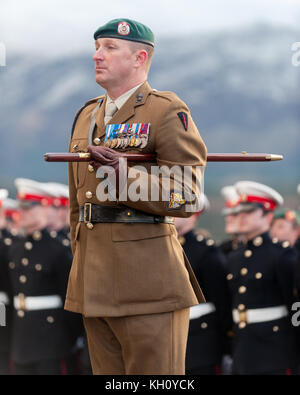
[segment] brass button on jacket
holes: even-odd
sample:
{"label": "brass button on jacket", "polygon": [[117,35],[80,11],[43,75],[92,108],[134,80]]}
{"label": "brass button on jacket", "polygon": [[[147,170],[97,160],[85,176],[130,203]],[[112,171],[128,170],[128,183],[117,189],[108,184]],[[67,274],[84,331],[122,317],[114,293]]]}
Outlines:
{"label": "brass button on jacket", "polygon": [[93,193],[89,191],[86,192],[86,197],[87,199],[91,199],[93,197]]}
{"label": "brass button on jacket", "polygon": [[250,258],[252,255],[253,254],[251,250],[246,250],[244,254],[244,255],[246,258]]}

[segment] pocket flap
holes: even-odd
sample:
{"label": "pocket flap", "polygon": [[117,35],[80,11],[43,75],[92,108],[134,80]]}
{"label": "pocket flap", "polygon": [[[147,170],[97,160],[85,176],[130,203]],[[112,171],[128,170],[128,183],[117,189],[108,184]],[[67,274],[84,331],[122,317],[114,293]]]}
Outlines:
{"label": "pocket flap", "polygon": [[73,153],[80,152],[87,152],[88,139],[84,138],[85,139],[72,139],[70,143],[69,151]]}
{"label": "pocket flap", "polygon": [[147,239],[165,236],[172,234],[171,226],[175,226],[173,225],[161,223],[157,224],[133,223],[118,223],[116,224],[112,224],[112,241],[131,241],[138,240]]}

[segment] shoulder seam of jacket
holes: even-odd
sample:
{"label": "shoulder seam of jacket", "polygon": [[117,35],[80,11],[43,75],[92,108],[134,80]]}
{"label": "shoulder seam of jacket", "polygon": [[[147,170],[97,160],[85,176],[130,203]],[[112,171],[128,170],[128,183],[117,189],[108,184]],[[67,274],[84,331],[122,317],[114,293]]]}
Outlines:
{"label": "shoulder seam of jacket", "polygon": [[103,100],[104,96],[99,96],[99,97],[92,99],[88,101],[80,108],[75,117],[73,122],[71,134],[71,139],[73,136],[74,132],[77,121],[81,113],[85,108],[101,99]]}
{"label": "shoulder seam of jacket", "polygon": [[165,91],[161,91],[153,90],[154,91],[150,92],[156,96],[164,98],[168,100],[168,101],[172,101],[172,98],[169,96],[173,96],[173,99],[175,95],[176,97],[176,94],[172,92]]}

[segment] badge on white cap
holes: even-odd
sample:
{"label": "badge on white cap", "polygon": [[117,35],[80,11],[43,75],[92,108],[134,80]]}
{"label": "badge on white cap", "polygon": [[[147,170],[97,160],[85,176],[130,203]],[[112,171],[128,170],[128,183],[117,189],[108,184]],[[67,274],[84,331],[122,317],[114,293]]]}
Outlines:
{"label": "badge on white cap", "polygon": [[233,185],[229,185],[231,186],[226,186],[221,189],[221,193],[225,201],[226,206],[228,207],[232,207],[236,206],[239,202],[240,201],[240,197],[236,189]]}
{"label": "badge on white cap", "polygon": [[240,181],[234,185],[241,199],[241,202],[246,203],[259,203],[263,205],[266,210],[274,210],[277,206],[281,206],[284,201],[283,197],[274,189],[266,185],[259,183],[251,181]]}

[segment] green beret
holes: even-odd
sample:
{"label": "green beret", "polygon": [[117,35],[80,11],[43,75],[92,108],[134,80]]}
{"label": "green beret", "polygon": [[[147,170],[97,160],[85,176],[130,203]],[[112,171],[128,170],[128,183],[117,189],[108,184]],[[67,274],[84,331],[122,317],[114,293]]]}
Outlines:
{"label": "green beret", "polygon": [[300,214],[296,211],[291,209],[285,208],[284,209],[278,210],[275,212],[274,216],[274,220],[279,219],[284,219],[289,221],[298,225],[300,225]]}
{"label": "green beret", "polygon": [[115,38],[138,42],[150,45],[154,48],[154,35],[152,31],[146,26],[140,23],[133,20],[127,19],[114,19],[103,26],[99,27],[94,34],[94,39],[110,37],[108,38]]}

